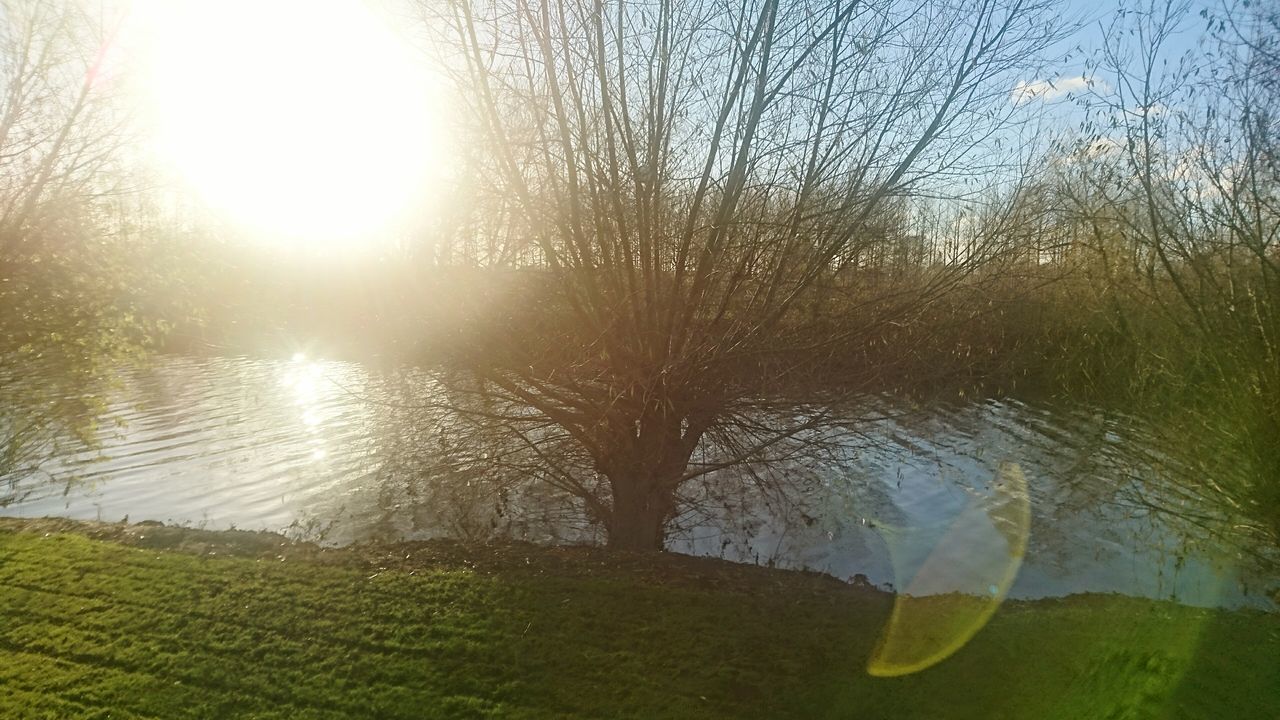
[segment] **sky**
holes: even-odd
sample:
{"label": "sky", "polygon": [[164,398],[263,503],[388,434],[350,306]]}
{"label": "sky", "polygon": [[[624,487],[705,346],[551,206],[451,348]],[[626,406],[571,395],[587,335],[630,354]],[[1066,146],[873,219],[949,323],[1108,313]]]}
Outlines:
{"label": "sky", "polygon": [[[445,130],[450,101],[420,57],[385,30],[386,20],[370,14],[371,3],[355,0],[251,2],[247,0],[131,0],[134,10],[131,41],[152,58],[142,92],[145,119],[152,124],[156,156],[215,209],[224,209],[243,228],[290,241],[342,245],[367,234],[388,231],[427,196],[443,194],[441,180],[455,160],[456,140]],[[1078,101],[1091,92],[1107,92],[1111,78],[1095,64],[1120,4],[1068,0],[1057,7],[1064,21],[1080,29],[1048,54],[1052,58],[1039,73],[1021,78],[1010,90],[1009,103],[1042,113],[1023,143],[1036,143],[1080,125],[1086,114]],[[1195,48],[1204,26],[1198,10],[1216,5],[1216,0],[1194,0],[1165,52],[1172,59]],[[367,130],[357,138],[346,130],[353,127]]]}
{"label": "sky", "polygon": [[[1087,91],[1093,83],[1101,83],[1100,90],[1109,86],[1109,73],[1096,67],[1108,42],[1133,50],[1141,43],[1137,37],[1116,26],[1118,10],[1126,9],[1140,11],[1163,6],[1163,2],[1116,2],[1100,3],[1083,0],[1068,0],[1061,5],[1061,16],[1066,22],[1078,24],[1078,31],[1054,48],[1053,54],[1067,56],[1056,68],[1049,67],[1040,77],[1028,78],[1014,88],[1010,98],[1015,102],[1060,102]],[[1183,0],[1186,11],[1178,24],[1179,30],[1168,38],[1160,55],[1172,63],[1185,54],[1200,52],[1206,21],[1199,15],[1202,10],[1211,11],[1222,9],[1222,3],[1211,0]],[[1065,117],[1076,118],[1077,114],[1065,106],[1059,109]]]}

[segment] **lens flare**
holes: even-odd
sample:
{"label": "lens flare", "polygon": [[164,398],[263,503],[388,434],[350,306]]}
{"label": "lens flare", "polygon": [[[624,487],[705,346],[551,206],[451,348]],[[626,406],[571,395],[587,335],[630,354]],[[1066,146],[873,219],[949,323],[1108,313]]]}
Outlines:
{"label": "lens flare", "polygon": [[996,475],[994,488],[988,496],[971,501],[958,516],[901,593],[897,595],[891,616],[868,664],[868,674],[880,677],[901,676],[929,668],[958,651],[985,625],[1007,595],[1025,555],[1030,527],[1030,504],[1025,475],[1017,463],[1002,463]]}

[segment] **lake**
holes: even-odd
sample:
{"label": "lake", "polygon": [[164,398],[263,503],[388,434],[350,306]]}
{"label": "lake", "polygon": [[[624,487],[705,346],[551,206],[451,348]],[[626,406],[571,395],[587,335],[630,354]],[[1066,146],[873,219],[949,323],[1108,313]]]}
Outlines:
{"label": "lake", "polygon": [[[866,405],[887,418],[849,428],[836,457],[782,469],[819,479],[794,507],[760,495],[733,513],[690,512],[667,544],[672,551],[829,573],[836,578],[902,588],[940,541],[965,544],[965,535],[947,532],[968,505],[992,493],[999,464],[1016,462],[1026,476],[1031,504],[1031,540],[1009,596],[1029,598],[1102,591],[1174,600],[1192,605],[1275,609],[1267,595],[1280,581],[1259,573],[1224,544],[1202,541],[1172,518],[1132,502],[1136,486],[1148,496],[1177,465],[1147,445],[1143,424],[1130,417],[1086,409],[990,400],[948,404],[913,413],[889,398],[867,398]],[[375,378],[358,364],[296,357],[282,360],[165,357],[144,368],[124,370],[101,431],[101,449],[57,456],[32,474],[0,480],[0,514],[22,517],[56,516],[109,521],[153,520],[212,529],[261,529],[337,545],[369,539],[410,539],[459,534],[440,508],[424,507],[387,478],[374,441],[385,413],[368,399]],[[600,531],[579,519],[542,512],[535,522],[518,514],[487,525],[488,533],[545,542],[600,542]],[[720,472],[701,487],[708,497],[737,484],[734,476]]]}

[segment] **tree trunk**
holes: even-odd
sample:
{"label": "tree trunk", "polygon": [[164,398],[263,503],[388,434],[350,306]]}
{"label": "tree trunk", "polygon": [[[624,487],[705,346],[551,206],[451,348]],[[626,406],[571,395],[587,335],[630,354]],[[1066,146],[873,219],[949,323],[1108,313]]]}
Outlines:
{"label": "tree trunk", "polygon": [[709,422],[703,415],[692,417],[671,399],[670,388],[663,387],[646,398],[634,397],[630,402],[618,403],[601,427],[605,431],[599,446],[606,449],[596,459],[596,467],[609,481],[611,496],[605,523],[609,534],[608,547],[615,549],[642,551],[660,551],[665,549],[666,526],[676,513],[676,491],[687,469],[690,458]]}
{"label": "tree trunk", "polygon": [[635,551],[660,551],[664,549],[666,524],[674,511],[674,499],[672,491],[660,489],[641,473],[628,473],[610,480],[613,490],[612,509],[608,523],[608,547],[612,549]]}

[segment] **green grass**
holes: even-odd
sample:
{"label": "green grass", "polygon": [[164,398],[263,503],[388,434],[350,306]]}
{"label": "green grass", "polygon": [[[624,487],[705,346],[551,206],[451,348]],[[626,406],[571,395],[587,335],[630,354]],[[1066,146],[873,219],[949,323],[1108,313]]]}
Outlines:
{"label": "green grass", "polygon": [[904,678],[878,679],[867,676],[864,665],[890,609],[891,597],[812,576],[674,556],[613,556],[600,551],[423,544],[324,552],[264,536],[230,536],[160,528],[0,522],[0,718],[15,718],[665,717],[1004,718],[1280,718],[1280,616],[1251,612],[1220,612],[1112,596],[1006,603],[968,646],[936,667]]}

